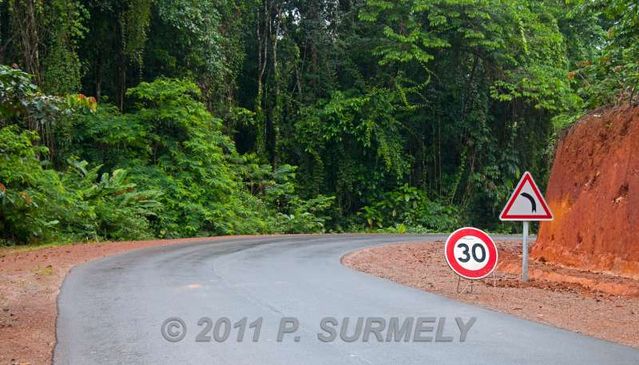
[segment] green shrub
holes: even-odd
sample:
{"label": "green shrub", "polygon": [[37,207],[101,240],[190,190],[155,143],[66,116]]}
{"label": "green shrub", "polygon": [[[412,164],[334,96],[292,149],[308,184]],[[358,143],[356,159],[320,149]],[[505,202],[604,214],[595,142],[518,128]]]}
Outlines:
{"label": "green shrub", "polygon": [[398,190],[385,193],[377,200],[371,204],[364,206],[357,214],[365,223],[369,229],[381,229],[401,233],[408,231],[415,232],[445,232],[458,228],[461,222],[459,209],[451,205],[446,205],[429,199],[424,191],[403,184]]}
{"label": "green shrub", "polygon": [[156,212],[160,206],[159,200],[160,192],[153,190],[138,191],[136,184],[129,181],[127,170],[117,169],[110,174],[106,172],[98,176],[99,166],[87,170],[87,162],[70,161],[70,170],[63,176],[64,185],[73,192],[81,209],[81,214],[78,218],[86,219],[84,225],[78,219],[68,223],[73,225],[71,230],[76,236],[80,233],[80,238],[88,239],[92,236],[98,238],[114,240],[148,238],[153,237],[148,218],[156,217]]}
{"label": "green shrub", "polygon": [[47,151],[45,147],[32,145],[38,138],[36,133],[28,131],[21,131],[16,125],[0,128],[0,195],[1,199],[0,220],[0,228],[4,239],[22,242],[37,240],[44,240],[50,238],[56,226],[60,223],[57,218],[69,208],[67,202],[69,198],[56,171],[44,169],[38,158],[39,155],[46,155]]}
{"label": "green shrub", "polygon": [[47,156],[47,147],[33,145],[39,140],[35,132],[21,131],[17,125],[0,128],[0,225],[3,239],[20,243],[29,242],[43,242],[55,240],[121,239],[137,239],[151,236],[147,217],[153,216],[158,206],[156,199],[158,194],[154,191],[136,191],[136,185],[127,181],[125,170],[116,170],[111,174],[105,173],[98,179],[98,167],[86,170],[87,162],[72,162],[68,171],[60,172],[47,168],[47,159],[40,159]]}

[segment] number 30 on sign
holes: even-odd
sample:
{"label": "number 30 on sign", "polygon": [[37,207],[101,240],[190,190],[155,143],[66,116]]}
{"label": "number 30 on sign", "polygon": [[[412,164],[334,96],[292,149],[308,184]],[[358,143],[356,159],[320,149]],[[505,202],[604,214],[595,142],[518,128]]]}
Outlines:
{"label": "number 30 on sign", "polygon": [[445,247],[445,256],[448,263],[452,270],[462,277],[469,279],[480,279],[485,277],[491,273],[496,267],[498,259],[498,252],[494,241],[484,232],[476,228],[469,227],[465,227],[455,231],[448,237]]}

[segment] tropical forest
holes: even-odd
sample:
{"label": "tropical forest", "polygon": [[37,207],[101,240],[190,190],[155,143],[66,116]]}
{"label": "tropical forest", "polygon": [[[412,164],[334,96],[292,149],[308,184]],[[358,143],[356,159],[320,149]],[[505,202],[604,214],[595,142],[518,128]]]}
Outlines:
{"label": "tropical forest", "polygon": [[601,107],[639,102],[639,3],[635,0],[53,0],[0,0],[0,245],[251,234],[331,232],[446,232],[468,224],[499,232],[514,232],[522,227],[498,221],[498,214],[524,171],[530,171],[543,188],[549,175],[557,139],[581,117]]}

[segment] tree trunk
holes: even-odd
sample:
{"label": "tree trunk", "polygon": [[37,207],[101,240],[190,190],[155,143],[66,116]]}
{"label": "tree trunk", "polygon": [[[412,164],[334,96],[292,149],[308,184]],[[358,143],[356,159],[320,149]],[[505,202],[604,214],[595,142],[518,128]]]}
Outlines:
{"label": "tree trunk", "polygon": [[18,34],[23,62],[22,68],[34,76],[34,79],[37,84],[41,84],[40,59],[39,51],[40,41],[38,29],[39,27],[36,11],[36,0],[22,0],[15,2],[10,10],[12,13],[12,19],[16,33]]}

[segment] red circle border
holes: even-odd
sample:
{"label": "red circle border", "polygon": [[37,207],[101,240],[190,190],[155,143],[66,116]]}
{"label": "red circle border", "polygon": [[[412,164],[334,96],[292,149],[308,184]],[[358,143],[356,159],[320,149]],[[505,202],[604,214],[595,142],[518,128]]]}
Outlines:
{"label": "red circle border", "polygon": [[[490,236],[481,230],[473,227],[465,227],[457,230],[450,235],[447,240],[445,246],[445,254],[446,260],[451,269],[464,278],[474,280],[481,279],[489,275],[496,267],[498,260],[498,251],[496,245]],[[472,236],[476,237],[486,244],[487,248],[488,248],[489,258],[485,266],[477,270],[468,270],[461,266],[457,261],[454,254],[455,243],[464,236]]]}

